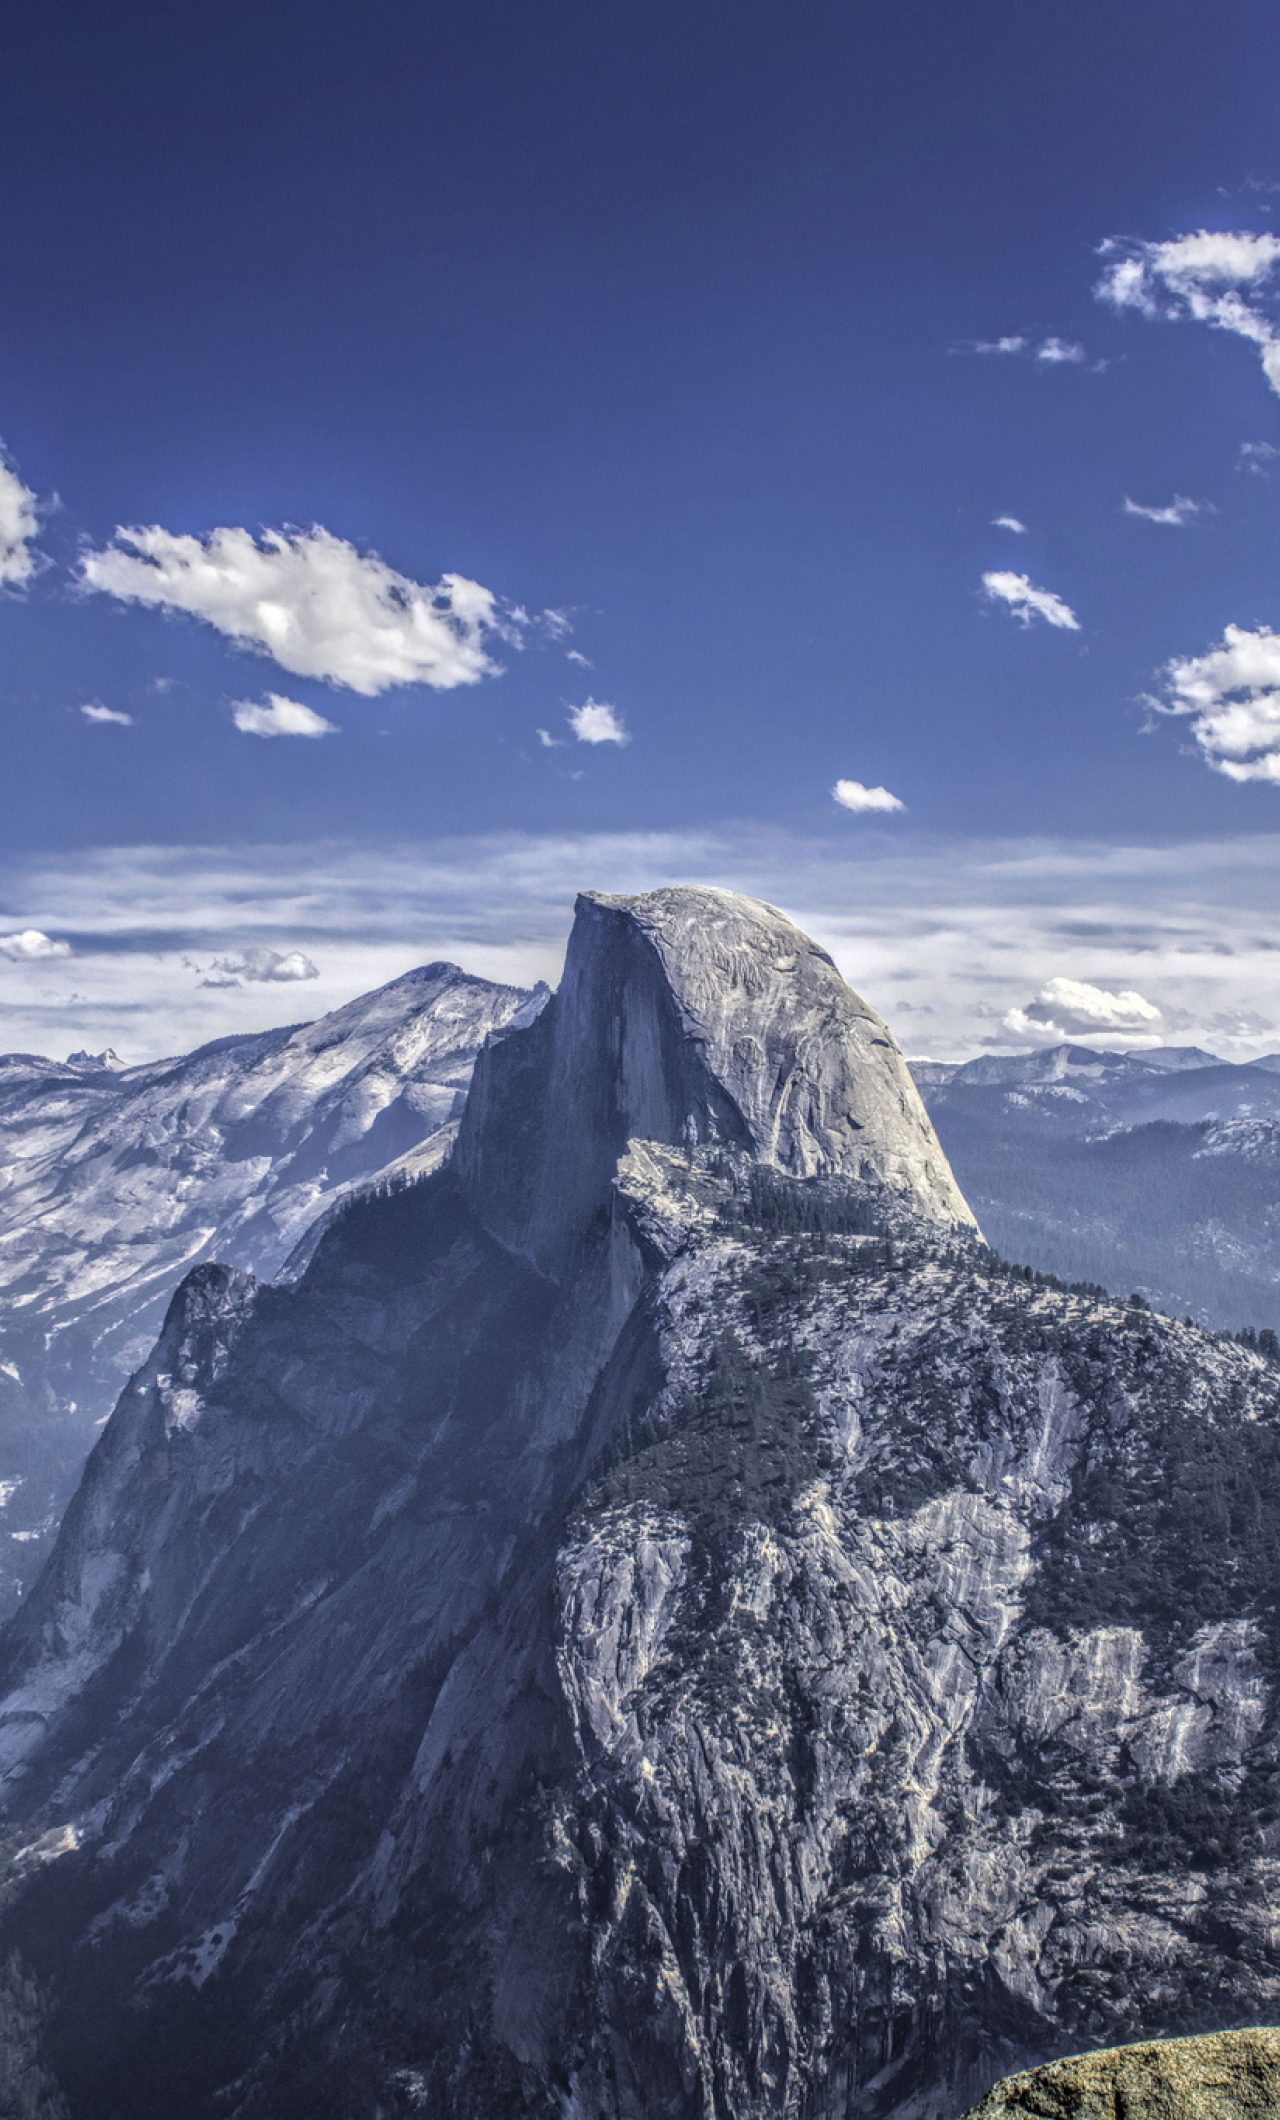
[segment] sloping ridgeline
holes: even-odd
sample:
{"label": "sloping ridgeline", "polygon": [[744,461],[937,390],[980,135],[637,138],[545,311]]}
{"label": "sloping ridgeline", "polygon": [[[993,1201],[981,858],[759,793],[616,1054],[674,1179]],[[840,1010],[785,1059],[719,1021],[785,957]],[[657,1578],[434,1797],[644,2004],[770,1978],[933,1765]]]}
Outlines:
{"label": "sloping ridgeline", "polygon": [[12,1848],[27,1852],[0,1944],[19,1953],[44,2051],[77,2120],[446,2120],[757,2120],[953,2114],[1006,2070],[1084,2045],[1275,2017],[1280,2007],[1275,1719],[1278,1372],[1255,1351],[1003,1269],[981,1246],[885,1028],[781,915],[723,893],[584,900],[559,996],[482,1055],[454,1162],[427,1182],[339,1217],[296,1287],[264,1289],[222,1268],[200,1268],[175,1301],[160,1345],[105,1431],[45,1575],[5,1639],[0,1739]]}

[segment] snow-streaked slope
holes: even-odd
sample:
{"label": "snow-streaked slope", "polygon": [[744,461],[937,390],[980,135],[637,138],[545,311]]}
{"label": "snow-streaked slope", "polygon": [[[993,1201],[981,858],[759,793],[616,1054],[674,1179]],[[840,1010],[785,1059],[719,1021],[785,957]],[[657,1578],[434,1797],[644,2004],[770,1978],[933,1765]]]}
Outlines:
{"label": "snow-streaked slope", "polygon": [[62,1064],[27,1055],[0,1056],[0,1488],[13,1481],[0,1520],[0,1594],[29,1577],[88,1448],[126,1378],[149,1351],[175,1286],[190,1266],[213,1257],[271,1278],[317,1221],[345,1194],[380,1178],[432,1169],[450,1148],[477,1051],[489,1033],[535,1013],[546,995],[493,984],[438,962],[418,969],[309,1025],[216,1042],[188,1056],[135,1068],[81,1054]]}
{"label": "snow-streaked slope", "polygon": [[[562,991],[532,1025],[485,1048],[453,1162],[422,1184],[335,1214],[301,1274],[273,1288],[215,1264],[190,1274],[93,1455],[43,1576],[0,1640],[0,1804],[21,1873],[0,1917],[0,1957],[18,1948],[49,1997],[47,2058],[79,2120],[948,2120],[999,2073],[1055,2052],[1217,2022],[1274,2022],[1280,2006],[1276,1569],[1280,1543],[1280,1367],[1148,1310],[1031,1283],[936,1208],[947,1167],[906,1104],[874,1124],[883,1046],[859,1069],[846,989],[824,1048],[805,1045],[813,988],[785,1012],[753,955],[771,920],[732,900],[749,933],[699,990],[707,935],[669,902],[583,900]],[[808,1133],[787,1139],[766,1118],[787,1088]]]}
{"label": "snow-streaked slope", "polygon": [[1124,1055],[1064,1045],[1029,1054],[987,1056],[956,1066],[923,1061],[912,1068],[952,1166],[991,1243],[1006,1255],[1071,1280],[1093,1280],[1122,1295],[1136,1288],[1155,1306],[1215,1328],[1280,1327],[1280,1075],[1269,1060],[1231,1065],[1190,1047]]}

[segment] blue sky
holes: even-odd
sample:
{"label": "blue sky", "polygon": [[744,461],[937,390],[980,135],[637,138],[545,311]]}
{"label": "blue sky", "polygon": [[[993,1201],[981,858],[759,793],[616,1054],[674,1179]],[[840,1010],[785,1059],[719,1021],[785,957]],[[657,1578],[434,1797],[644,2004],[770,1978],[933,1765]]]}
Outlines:
{"label": "blue sky", "polygon": [[114,1043],[130,1058],[309,1014],[433,954],[512,976],[554,975],[575,889],[701,878],[759,891],[806,919],[913,1051],[955,1053],[1061,1035],[1208,1042],[1235,1053],[1280,1047],[1280,972],[1272,939],[1279,863],[1280,159],[1274,120],[1280,22],[1271,4],[1008,4],[572,6],[353,4],[88,7],[54,1],[5,33],[5,210],[0,216],[0,574],[0,714],[8,794],[0,869],[0,1046],[52,1051]]}

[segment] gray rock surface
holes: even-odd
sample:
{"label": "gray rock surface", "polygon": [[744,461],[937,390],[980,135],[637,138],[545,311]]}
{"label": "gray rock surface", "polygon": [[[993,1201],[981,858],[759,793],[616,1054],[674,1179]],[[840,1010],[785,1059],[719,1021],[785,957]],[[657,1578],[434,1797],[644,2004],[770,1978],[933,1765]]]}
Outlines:
{"label": "gray rock surface", "polygon": [[966,2115],[964,2120],[1117,2120],[1122,2114],[1125,2120],[1268,2120],[1280,2110],[1280,2030],[1260,2028],[1120,2047],[1063,2059],[1003,2081]]}
{"label": "gray rock surface", "polygon": [[435,963],[415,971],[311,1024],[213,1044],[182,1058],[127,1068],[113,1055],[78,1054],[61,1064],[18,1054],[0,1060],[0,1610],[35,1576],[89,1450],[128,1376],[149,1354],[178,1281],[196,1262],[218,1257],[261,1276],[274,1276],[335,1204],[360,1186],[428,1172],[449,1153],[477,1050],[491,1032],[535,1010],[542,1000]]}
{"label": "gray rock surface", "polygon": [[[104,1431],[45,1573],[0,1644],[0,1750],[9,1851],[23,1871],[0,1928],[51,1994],[50,2055],[78,2120],[850,2120],[949,2120],[999,2075],[1074,2047],[1280,2016],[1280,1777],[1276,1709],[1280,1374],[1256,1354],[1142,1312],[1045,1288],[995,1264],[949,1201],[944,1165],[915,1116],[857,1080],[849,1001],[838,1000],[828,1061],[787,1032],[766,981],[757,1020],[727,942],[719,1002],[696,931],[701,892],[585,903],[562,1000],[485,1051],[454,1164],[396,1197],[359,1200],[334,1218],[296,1284],[262,1289],[226,1267],[200,1266],[175,1299],[160,1343]],[[728,918],[777,943],[776,917],[728,900]],[[758,1081],[724,1058],[751,1036],[764,1057]],[[867,1121],[837,1149],[835,1111]],[[801,1089],[774,1102],[782,1055]]]}
{"label": "gray rock surface", "polygon": [[477,1213],[503,1242],[523,1248],[552,1274],[563,1272],[586,1225],[609,1201],[619,1157],[636,1137],[690,1149],[719,1142],[796,1178],[839,1177],[896,1196],[932,1225],[975,1227],[900,1053],[883,1020],[847,986],[829,957],[777,910],[738,894],[707,888],[673,888],[635,897],[581,895],[560,988],[531,1039],[499,1042],[481,1058],[456,1151],[459,1177]]}

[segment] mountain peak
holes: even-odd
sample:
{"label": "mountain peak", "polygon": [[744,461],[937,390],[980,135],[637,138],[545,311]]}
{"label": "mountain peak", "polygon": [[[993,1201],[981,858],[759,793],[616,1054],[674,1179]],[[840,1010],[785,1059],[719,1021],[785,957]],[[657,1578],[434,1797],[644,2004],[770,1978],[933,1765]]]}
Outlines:
{"label": "mountain peak", "polygon": [[795,1177],[839,1176],[907,1195],[920,1215],[937,1224],[974,1225],[900,1053],[883,1020],[847,985],[829,955],[772,905],[711,887],[670,887],[635,896],[588,892],[579,897],[560,991],[527,1032],[512,1031],[482,1054],[459,1138],[456,1167],[474,1207],[494,1235],[556,1275],[594,1212],[605,1206],[627,1141],[645,1139],[689,1149],[722,1142]]}

